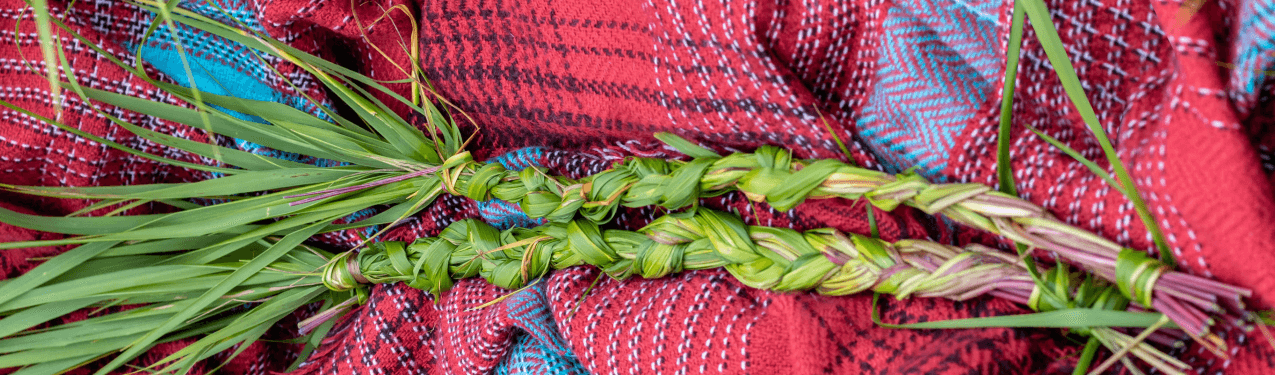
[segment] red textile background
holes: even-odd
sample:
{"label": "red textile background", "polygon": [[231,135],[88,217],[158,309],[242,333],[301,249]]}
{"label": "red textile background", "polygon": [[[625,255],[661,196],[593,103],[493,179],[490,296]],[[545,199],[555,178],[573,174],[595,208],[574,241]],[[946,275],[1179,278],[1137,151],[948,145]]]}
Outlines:
{"label": "red textile background", "polygon": [[[421,66],[442,94],[473,116],[481,128],[471,150],[480,158],[528,145],[563,150],[552,167],[560,173],[583,176],[624,155],[661,155],[650,134],[667,130],[721,150],[748,150],[764,143],[786,146],[802,157],[841,158],[831,133],[848,143],[859,165],[878,166],[855,129],[879,68],[876,53],[888,28],[881,19],[892,3],[872,0],[783,2],[490,0],[361,3],[354,6],[365,27],[396,3],[420,13]],[[1104,5],[1087,2],[1050,1],[1060,33],[1102,120],[1187,270],[1255,290],[1260,308],[1275,307],[1275,204],[1254,140],[1269,127],[1270,104],[1237,103],[1227,97],[1229,72],[1213,62],[1234,52],[1223,41],[1243,31],[1220,22],[1238,17],[1235,8],[1209,3],[1185,26],[1173,28],[1174,3]],[[584,290],[600,276],[591,269],[579,268],[553,273],[547,287],[558,328],[582,363],[594,373],[1031,373],[1068,371],[1080,346],[1054,330],[994,329],[942,331],[878,329],[869,318],[870,296],[832,298],[806,294],[777,294],[744,288],[722,271],[692,272],[665,279],[621,282],[605,278],[581,299]],[[496,309],[470,309],[509,292],[468,279],[438,300],[402,285],[378,286],[370,302],[344,321],[300,374],[486,373],[504,358],[514,332]],[[187,181],[207,177],[110,150],[4,109],[0,113],[0,183],[79,186]],[[1023,195],[1064,219],[1135,248],[1150,248],[1146,232],[1125,199],[1075,162],[1018,126],[1014,134],[1014,168]],[[377,44],[402,66],[411,60],[395,44],[413,27],[400,13],[359,32],[348,1],[260,0],[255,9],[270,34],[379,78],[400,79],[404,76],[366,43]],[[1016,92],[1015,121],[1040,127],[1096,160],[1101,154],[1063,93],[1029,28]],[[38,55],[30,15],[19,0],[0,1],[1,98],[44,115],[52,114],[46,80],[22,70],[18,46],[27,57]],[[956,137],[944,174],[952,181],[995,183],[997,94],[978,107],[986,112]],[[861,204],[832,200],[806,203],[793,212],[753,211],[730,194],[708,204],[738,208],[749,220],[804,229],[825,226],[861,233],[868,231]],[[992,298],[963,302],[917,299],[884,303],[884,321],[911,322],[1025,312],[1022,308]],[[1194,347],[1176,352],[1203,372],[1252,373],[1273,372],[1275,352],[1263,342],[1231,333],[1232,359],[1220,361]],[[84,34],[109,46],[143,21],[130,7],[106,1],[79,3],[68,15]],[[906,209],[878,214],[884,239],[928,237],[947,242],[996,241]],[[163,98],[155,90],[80,47],[68,57],[94,87]],[[68,99],[62,119],[82,129],[146,151],[198,160],[130,136]],[[432,234],[455,219],[476,216],[470,203],[453,199],[443,201],[393,235],[406,239]],[[261,344],[224,368],[232,374],[280,371],[289,361],[290,346]],[[51,215],[67,214],[85,204],[0,194],[0,205]],[[9,278],[33,266],[25,258],[54,253],[54,249],[5,251],[0,266]],[[0,239],[19,240],[41,235],[0,225]],[[185,135],[181,127],[149,120],[160,130]],[[996,4],[1003,26],[1013,4]],[[11,20],[24,19],[17,36]],[[1005,38],[992,48],[1003,56]]]}

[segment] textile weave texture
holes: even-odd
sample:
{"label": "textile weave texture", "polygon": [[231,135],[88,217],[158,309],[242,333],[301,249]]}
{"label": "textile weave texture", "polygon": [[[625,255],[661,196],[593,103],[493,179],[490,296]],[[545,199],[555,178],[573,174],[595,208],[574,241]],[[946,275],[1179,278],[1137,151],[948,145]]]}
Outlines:
{"label": "textile weave texture", "polygon": [[[650,0],[641,2],[574,0],[405,1],[228,0],[229,18],[379,79],[402,80],[405,66],[418,63],[440,93],[473,116],[479,127],[470,148],[478,159],[494,158],[509,165],[538,165],[574,178],[598,172],[626,156],[681,157],[653,140],[653,132],[671,131],[719,151],[747,151],[766,143],[791,148],[798,157],[845,158],[835,139],[845,140],[855,164],[892,171],[914,168],[933,181],[995,183],[995,145],[1012,1],[893,0],[697,1]],[[478,306],[511,293],[480,280],[463,280],[439,299],[399,284],[376,286],[368,302],[342,321],[298,374],[424,374],[547,373],[576,366],[589,373],[1068,373],[1081,346],[1055,329],[901,330],[879,328],[870,320],[871,296],[827,297],[802,293],[774,293],[746,288],[721,271],[689,272],[657,280],[614,281],[585,266],[552,273],[535,286],[485,308]],[[1275,306],[1275,205],[1272,189],[1275,111],[1275,0],[1232,0],[1172,2],[1048,0],[1051,16],[1103,126],[1142,191],[1184,270],[1256,290],[1255,309]],[[1034,125],[1107,168],[1102,152],[1065,95],[1031,28],[1027,28],[1015,95],[1011,158],[1021,194],[1064,220],[1136,249],[1152,249],[1151,241],[1129,202],[1090,171],[1025,129]],[[59,186],[113,185],[192,181],[214,177],[136,158],[4,109],[0,111],[0,183]],[[55,14],[121,58],[140,51],[155,75],[208,90],[218,84],[179,76],[171,64],[172,46],[161,39],[141,40],[151,16],[116,0],[54,1]],[[194,59],[218,80],[242,79],[230,93],[312,109],[328,104],[318,83],[295,69],[263,70],[251,52],[193,33]],[[54,111],[46,80],[23,64],[42,69],[30,10],[19,0],[0,0],[0,98],[51,117]],[[869,232],[863,201],[817,200],[783,213],[730,194],[701,202],[764,225]],[[408,240],[432,235],[458,219],[477,217],[499,225],[535,225],[506,204],[447,197],[388,233],[388,239]],[[884,321],[897,323],[1024,313],[1024,307],[982,297],[966,302],[931,299],[888,300],[880,307]],[[924,238],[951,244],[982,243],[1009,248],[999,240],[910,209],[875,213],[883,239]],[[1275,353],[1259,339],[1228,331],[1232,358],[1221,360],[1195,346],[1173,351],[1202,373],[1269,374],[1275,366]],[[86,86],[164,101],[174,100],[62,34],[69,59]],[[184,160],[210,162],[128,135],[70,96],[63,99],[62,121],[141,150]],[[223,373],[264,374],[285,370],[299,349],[289,344],[262,341],[225,365]],[[0,206],[25,212],[64,216],[88,203],[0,194]],[[0,271],[10,278],[34,266],[30,259],[65,250],[49,248],[0,253]],[[105,111],[170,134],[205,140],[207,136],[180,126],[103,106]],[[415,13],[422,55],[416,62],[398,47],[414,26],[396,5]],[[637,229],[657,213],[630,208],[617,215],[617,227]],[[320,239],[335,250],[352,246],[364,233],[352,230]],[[0,225],[0,241],[54,237]],[[281,340],[296,334],[292,318],[266,336]],[[165,343],[137,362],[146,363],[176,349]],[[227,361],[217,356],[197,369],[204,372]],[[407,84],[389,85],[406,94]]]}

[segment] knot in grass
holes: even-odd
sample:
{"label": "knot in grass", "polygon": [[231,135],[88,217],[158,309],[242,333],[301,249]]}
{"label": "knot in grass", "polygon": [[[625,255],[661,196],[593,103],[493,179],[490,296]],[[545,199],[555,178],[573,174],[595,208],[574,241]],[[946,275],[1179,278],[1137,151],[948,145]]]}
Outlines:
{"label": "knot in grass", "polygon": [[1149,256],[1145,253],[1127,248],[1121,251],[1116,262],[1116,272],[1117,286],[1124,296],[1144,306],[1153,306],[1152,294],[1156,283],[1164,273],[1171,269],[1166,264]]}
{"label": "knot in grass", "polygon": [[361,273],[356,265],[357,262],[351,262],[351,257],[357,257],[356,253],[352,252],[344,252],[337,255],[325,265],[322,275],[322,282],[328,289],[339,292],[351,290],[369,282]]}

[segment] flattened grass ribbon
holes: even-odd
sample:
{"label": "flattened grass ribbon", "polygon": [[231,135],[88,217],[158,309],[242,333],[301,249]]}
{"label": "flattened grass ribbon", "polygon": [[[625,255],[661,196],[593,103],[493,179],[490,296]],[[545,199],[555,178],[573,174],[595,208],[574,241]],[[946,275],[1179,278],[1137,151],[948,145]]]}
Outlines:
{"label": "flattened grass ribbon", "polygon": [[1129,299],[1137,302],[1143,306],[1153,306],[1152,295],[1154,291],[1154,286],[1161,276],[1171,268],[1165,264],[1150,257],[1145,253],[1126,248],[1120,252],[1116,264],[1116,277],[1119,290]]}

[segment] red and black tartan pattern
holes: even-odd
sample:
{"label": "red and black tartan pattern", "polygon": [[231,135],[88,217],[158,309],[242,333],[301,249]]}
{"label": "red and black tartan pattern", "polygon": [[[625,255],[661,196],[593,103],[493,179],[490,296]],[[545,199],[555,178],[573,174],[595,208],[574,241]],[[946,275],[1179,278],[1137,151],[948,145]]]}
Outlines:
{"label": "red and black tartan pattern", "polygon": [[[833,135],[846,142],[856,163],[876,168],[854,126],[872,87],[886,11],[894,4],[883,0],[758,2],[662,1],[633,2],[499,0],[358,3],[357,12],[364,26],[397,3],[419,12],[422,54],[419,63],[441,93],[473,116],[481,128],[471,148],[480,159],[529,145],[558,149],[543,161],[559,173],[581,177],[627,155],[670,156],[650,135],[669,130],[722,151],[749,150],[761,144],[782,145],[805,157],[841,157]],[[1053,17],[1097,112],[1188,270],[1257,290],[1258,307],[1274,305],[1275,277],[1268,270],[1275,262],[1275,204],[1253,138],[1268,131],[1270,107],[1234,108],[1227,98],[1226,72],[1212,63],[1215,55],[1229,53],[1225,42],[1239,16],[1231,2],[1209,3],[1186,27],[1170,29],[1177,3],[1049,1]],[[663,279],[619,282],[600,277],[594,269],[579,268],[556,272],[544,282],[559,330],[582,363],[595,373],[1054,373],[1068,371],[1079,345],[1051,329],[895,330],[876,327],[869,318],[870,296],[838,297],[771,293],[742,287],[722,271],[691,272]],[[344,320],[301,373],[485,373],[498,364],[517,333],[498,318],[500,306],[470,309],[509,292],[469,279],[438,300],[401,285],[377,286],[369,303]],[[207,177],[106,149],[5,110],[0,112],[0,183],[78,186],[189,181]],[[1137,248],[1150,248],[1145,231],[1119,193],[1021,127],[1015,127],[1014,167],[1022,194],[1067,221]],[[410,26],[400,14],[359,31],[348,2],[261,0],[253,6],[271,35],[381,79],[401,79],[402,74],[366,44],[375,43],[402,65],[410,59],[395,44]],[[1015,122],[1036,126],[1097,161],[1102,156],[1063,93],[1029,27],[1016,91]],[[0,9],[5,19],[26,18],[16,46],[12,23],[0,28],[4,100],[51,115],[45,79],[23,71],[17,46],[30,58],[38,54],[30,16],[19,1],[6,1]],[[803,229],[826,226],[867,233],[863,202],[831,201],[810,202],[783,214],[728,194],[703,203],[737,212],[751,222]],[[959,149],[949,150],[949,180],[994,183],[996,99],[987,101],[985,115],[956,138]],[[1021,313],[1024,309],[992,298],[963,302],[915,299],[884,302],[882,318],[893,323]],[[145,17],[116,2],[80,2],[69,15],[85,34],[108,45],[145,28]],[[955,243],[997,241],[910,210],[876,213],[884,239],[923,237]],[[1194,347],[1180,353],[1203,373],[1260,373],[1275,368],[1270,348],[1248,336],[1232,335],[1233,359],[1217,360]],[[97,87],[165,101],[164,96],[68,40],[73,64]],[[446,198],[393,233],[398,240],[430,235],[457,219],[477,216],[471,201]],[[190,161],[198,159],[134,138],[89,113],[73,98],[61,119],[133,147]],[[231,373],[265,373],[286,367],[293,346],[262,343],[223,369]],[[66,214],[86,204],[6,195],[3,204],[49,215]],[[31,268],[25,258],[55,253],[54,248],[5,252],[1,266],[9,278]],[[132,116],[146,126],[198,139],[201,135],[168,123]],[[617,225],[633,229],[655,212],[631,209]],[[47,236],[4,226],[4,238],[16,240]],[[1003,37],[1012,3],[999,7]]]}

